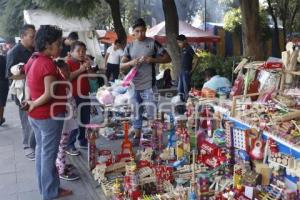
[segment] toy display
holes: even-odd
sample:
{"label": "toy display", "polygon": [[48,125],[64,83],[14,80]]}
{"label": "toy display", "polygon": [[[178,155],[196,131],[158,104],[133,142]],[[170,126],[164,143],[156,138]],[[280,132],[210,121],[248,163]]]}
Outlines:
{"label": "toy display", "polygon": [[[278,89],[281,72],[287,73],[285,66],[286,59],[282,64],[273,61],[248,63],[248,60],[243,60],[235,71],[239,74],[236,79],[229,99],[224,100],[224,96],[218,98],[214,95],[204,96],[205,92],[192,89],[186,104],[186,111],[183,115],[157,112],[156,119],[143,124],[140,143],[137,149],[133,147],[128,135],[131,124],[129,122],[128,114],[118,116],[117,125],[111,128],[115,130],[121,127],[124,138],[120,146],[120,154],[114,154],[109,149],[96,149],[97,127],[88,128],[87,137],[89,141],[89,165],[92,170],[95,180],[99,182],[104,193],[108,198],[129,200],[154,200],[158,199],[185,200],[247,200],[251,199],[264,200],[295,200],[300,199],[300,103],[299,94],[287,96]],[[287,80],[280,80],[290,84],[292,76],[287,76]],[[240,69],[247,69],[245,76]],[[294,68],[295,63],[290,63]],[[122,128],[120,121],[124,124]]]}

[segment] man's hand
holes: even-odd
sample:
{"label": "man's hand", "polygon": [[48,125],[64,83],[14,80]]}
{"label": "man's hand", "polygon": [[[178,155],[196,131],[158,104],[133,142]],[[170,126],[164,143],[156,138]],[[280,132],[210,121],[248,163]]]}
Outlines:
{"label": "man's hand", "polygon": [[131,66],[136,66],[142,64],[138,61],[141,59],[137,58],[130,61],[130,63]]}
{"label": "man's hand", "polygon": [[144,57],[144,63],[148,63],[147,64],[153,63],[153,58],[148,56]]}

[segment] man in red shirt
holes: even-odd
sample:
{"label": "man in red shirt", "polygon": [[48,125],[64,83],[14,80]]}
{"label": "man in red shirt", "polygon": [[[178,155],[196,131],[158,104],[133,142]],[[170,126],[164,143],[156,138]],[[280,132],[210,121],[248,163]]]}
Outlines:
{"label": "man in red shirt", "polygon": [[77,108],[81,108],[78,112],[80,120],[79,129],[72,131],[70,137],[68,146],[66,152],[67,154],[76,156],[81,153],[76,149],[75,144],[77,135],[78,135],[79,147],[82,148],[87,148],[87,141],[85,137],[85,129],[84,125],[90,123],[90,101],[88,95],[90,90],[89,86],[88,77],[84,76],[87,72],[91,66],[91,62],[86,55],[86,46],[83,42],[77,41],[71,44],[71,58],[67,60],[68,66],[69,64],[71,74],[70,75],[70,79],[72,82],[72,93],[77,105]]}

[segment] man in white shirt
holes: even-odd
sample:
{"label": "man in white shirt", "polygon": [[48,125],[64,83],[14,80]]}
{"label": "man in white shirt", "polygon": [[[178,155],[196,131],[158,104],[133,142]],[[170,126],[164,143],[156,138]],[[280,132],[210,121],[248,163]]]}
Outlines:
{"label": "man in white shirt", "polygon": [[[120,70],[120,62],[121,58],[123,55],[123,51],[122,49],[120,40],[117,39],[114,43],[114,45],[110,46],[107,50],[107,52],[105,56],[106,75],[108,81],[113,81],[118,78]],[[111,76],[112,74],[112,78],[111,80]]]}

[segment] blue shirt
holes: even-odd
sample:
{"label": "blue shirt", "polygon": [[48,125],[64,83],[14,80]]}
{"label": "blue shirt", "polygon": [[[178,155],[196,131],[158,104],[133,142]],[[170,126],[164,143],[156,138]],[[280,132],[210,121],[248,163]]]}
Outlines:
{"label": "blue shirt", "polygon": [[203,88],[206,88],[216,91],[221,88],[231,88],[231,83],[227,78],[219,76],[220,75],[217,75],[213,76],[210,80],[205,83],[204,82]]}

